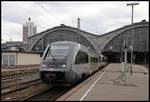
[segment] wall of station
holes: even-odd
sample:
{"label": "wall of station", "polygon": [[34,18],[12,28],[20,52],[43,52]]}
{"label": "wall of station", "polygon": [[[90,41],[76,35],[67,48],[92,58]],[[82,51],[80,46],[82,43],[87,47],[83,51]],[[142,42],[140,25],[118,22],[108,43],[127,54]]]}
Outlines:
{"label": "wall of station", "polygon": [[39,66],[40,62],[41,64],[41,59],[40,54],[25,52],[10,51],[6,51],[8,52],[2,52],[2,59],[1,64],[3,68],[6,67],[4,68],[8,67],[6,68],[17,67],[29,67],[33,66],[31,67],[35,66]]}

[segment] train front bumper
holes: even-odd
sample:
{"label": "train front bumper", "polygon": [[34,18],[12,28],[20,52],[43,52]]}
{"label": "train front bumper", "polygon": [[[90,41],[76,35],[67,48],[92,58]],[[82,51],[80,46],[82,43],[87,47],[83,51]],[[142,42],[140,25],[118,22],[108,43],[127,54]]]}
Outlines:
{"label": "train front bumper", "polygon": [[69,70],[65,68],[40,68],[39,70],[40,72],[44,71],[49,72],[65,72]]}
{"label": "train front bumper", "polygon": [[[63,68],[40,68],[39,70],[41,74],[41,75],[45,73],[46,74],[51,73],[51,74],[55,73],[56,75],[56,76],[60,74],[61,73],[63,73],[61,77],[57,78],[57,81],[60,79],[64,81],[66,83],[71,84],[75,82],[76,81],[76,77],[74,72],[70,71],[69,69]],[[43,79],[42,76],[41,78]]]}

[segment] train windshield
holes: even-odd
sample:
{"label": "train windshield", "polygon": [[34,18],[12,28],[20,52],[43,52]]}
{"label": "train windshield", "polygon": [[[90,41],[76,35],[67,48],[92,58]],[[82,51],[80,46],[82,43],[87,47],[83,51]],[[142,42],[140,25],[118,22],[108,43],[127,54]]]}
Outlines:
{"label": "train windshield", "polygon": [[51,47],[47,56],[49,58],[55,59],[56,58],[63,58],[67,56],[68,48],[69,50],[69,45],[61,45],[63,44],[60,45],[56,44],[58,45],[54,44],[56,45],[51,45]]}

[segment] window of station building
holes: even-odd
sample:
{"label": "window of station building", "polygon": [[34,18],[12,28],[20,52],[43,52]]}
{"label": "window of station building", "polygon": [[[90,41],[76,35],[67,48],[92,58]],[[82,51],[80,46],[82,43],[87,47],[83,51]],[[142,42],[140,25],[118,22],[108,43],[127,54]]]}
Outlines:
{"label": "window of station building", "polygon": [[81,64],[88,63],[89,59],[88,61],[88,54],[82,51],[79,51],[77,55],[75,60],[75,64]]}
{"label": "window of station building", "polygon": [[9,58],[9,64],[10,66],[14,66],[15,64],[15,55],[10,55]]}
{"label": "window of station building", "polygon": [[8,66],[8,55],[3,55],[3,66]]}

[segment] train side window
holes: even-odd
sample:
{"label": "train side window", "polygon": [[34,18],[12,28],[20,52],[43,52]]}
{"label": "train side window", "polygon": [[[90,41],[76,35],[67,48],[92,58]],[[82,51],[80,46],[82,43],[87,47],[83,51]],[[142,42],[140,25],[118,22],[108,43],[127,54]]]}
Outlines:
{"label": "train side window", "polygon": [[98,62],[98,58],[93,57],[93,62]]}
{"label": "train side window", "polygon": [[95,62],[96,61],[94,56],[93,58],[93,62]]}
{"label": "train side window", "polygon": [[84,53],[86,52],[80,51],[79,51],[75,59],[75,64],[79,64],[88,63],[88,54]]}
{"label": "train side window", "polygon": [[93,61],[93,57],[90,57],[91,61],[92,63]]}
{"label": "train side window", "polygon": [[98,58],[95,58],[96,62],[98,62]]}
{"label": "train side window", "polygon": [[99,55],[99,62],[101,62],[101,57]]}

